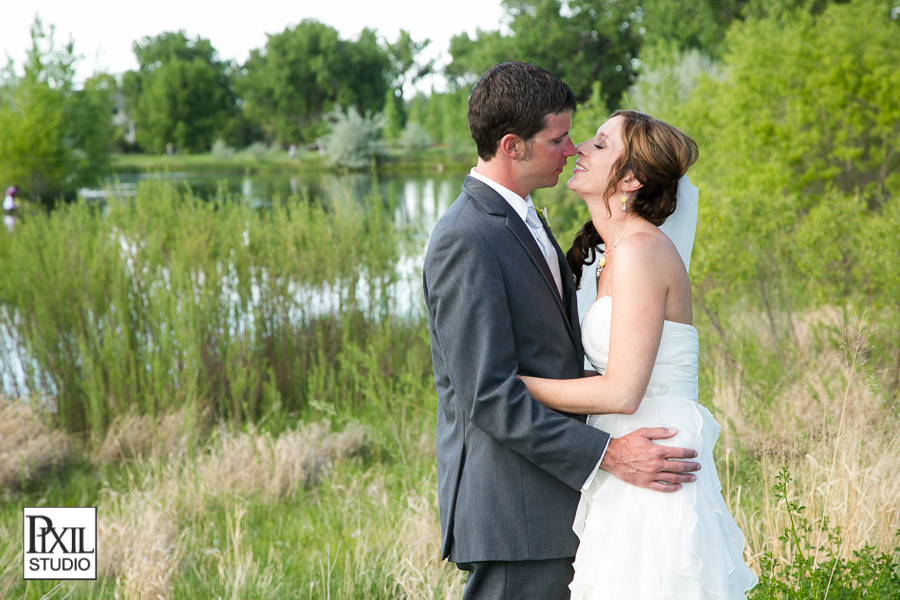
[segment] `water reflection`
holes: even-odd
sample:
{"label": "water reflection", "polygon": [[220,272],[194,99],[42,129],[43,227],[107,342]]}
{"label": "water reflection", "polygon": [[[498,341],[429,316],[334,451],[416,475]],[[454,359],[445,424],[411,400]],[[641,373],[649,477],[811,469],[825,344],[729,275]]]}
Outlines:
{"label": "water reflection", "polygon": [[362,209],[376,196],[403,209],[396,212],[405,225],[433,226],[436,218],[458,194],[463,177],[457,174],[401,175],[379,176],[376,185],[375,178],[371,172],[346,173],[342,174],[317,172],[299,174],[281,173],[259,174],[224,172],[209,173],[189,172],[120,174],[108,180],[100,189],[82,189],[78,194],[90,200],[109,195],[111,190],[132,190],[142,181],[149,179],[166,179],[189,187],[194,194],[209,198],[226,195],[257,207],[269,206],[274,199],[302,198],[327,207],[336,202],[355,201]]}

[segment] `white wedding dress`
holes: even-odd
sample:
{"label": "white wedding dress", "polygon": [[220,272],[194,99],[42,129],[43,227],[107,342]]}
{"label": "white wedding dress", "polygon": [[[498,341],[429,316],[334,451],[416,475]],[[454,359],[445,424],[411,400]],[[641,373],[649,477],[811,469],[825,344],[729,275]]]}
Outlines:
{"label": "white wedding dress", "polygon": [[[632,600],[659,600],[742,599],[758,580],[742,559],[744,538],[725,505],[712,451],[721,428],[709,411],[697,402],[699,340],[695,327],[665,320],[658,352],[646,394],[638,410],[632,416],[619,414],[588,416],[588,423],[618,438],[642,427],[672,427],[678,430],[677,436],[656,443],[696,449],[702,467],[695,482],[684,485],[679,492],[663,493],[632,486],[600,470],[580,499],[574,528],[581,541],[575,561],[575,576],[570,586],[573,600],[627,599]],[[583,317],[582,334],[586,355],[598,372],[605,373],[608,361],[612,298],[598,298]]]}

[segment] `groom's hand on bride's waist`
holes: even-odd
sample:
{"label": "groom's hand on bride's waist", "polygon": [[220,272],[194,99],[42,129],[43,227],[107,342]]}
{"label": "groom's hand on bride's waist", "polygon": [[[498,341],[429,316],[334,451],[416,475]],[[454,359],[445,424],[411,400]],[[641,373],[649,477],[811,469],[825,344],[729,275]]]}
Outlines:
{"label": "groom's hand on bride's waist", "polygon": [[669,439],[678,433],[675,429],[659,428],[642,428],[622,437],[610,439],[609,445],[601,463],[600,467],[620,479],[633,485],[663,492],[675,492],[682,488],[681,484],[695,481],[696,476],[692,473],[700,469],[700,463],[687,460],[697,457],[697,453],[694,449],[663,446],[652,441],[656,439]]}

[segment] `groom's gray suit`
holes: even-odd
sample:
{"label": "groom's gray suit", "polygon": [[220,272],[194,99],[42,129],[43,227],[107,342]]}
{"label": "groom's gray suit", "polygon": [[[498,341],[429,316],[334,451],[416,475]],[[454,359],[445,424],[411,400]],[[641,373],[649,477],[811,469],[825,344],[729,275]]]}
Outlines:
{"label": "groom's gray suit", "polygon": [[474,177],[467,177],[461,194],[437,223],[427,250],[423,276],[439,405],[437,419],[437,468],[443,557],[455,562],[548,560],[574,556],[579,542],[571,529],[581,487],[598,463],[608,441],[607,434],[584,424],[584,417],[560,414],[534,401],[516,374],[565,379],[583,376],[583,356],[573,277],[563,255],[551,235],[562,275],[563,298],[559,296],[546,261],[526,224],[498,193]]}

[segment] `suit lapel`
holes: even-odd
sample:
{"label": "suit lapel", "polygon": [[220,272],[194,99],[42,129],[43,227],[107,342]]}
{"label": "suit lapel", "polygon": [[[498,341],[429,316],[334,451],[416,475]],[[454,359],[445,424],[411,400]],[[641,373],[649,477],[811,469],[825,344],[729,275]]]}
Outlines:
{"label": "suit lapel", "polygon": [[[488,213],[505,219],[506,227],[528,255],[533,266],[538,272],[548,291],[552,296],[564,317],[568,333],[576,348],[581,349],[581,341],[575,333],[572,323],[577,323],[577,307],[573,322],[571,311],[571,300],[574,296],[573,278],[564,258],[560,263],[560,272],[562,280],[563,298],[559,294],[548,263],[528,227],[503,198],[496,191],[477,179],[467,176],[463,187],[476,202]],[[562,253],[553,235],[545,227],[548,237],[552,243],[558,262]]]}

